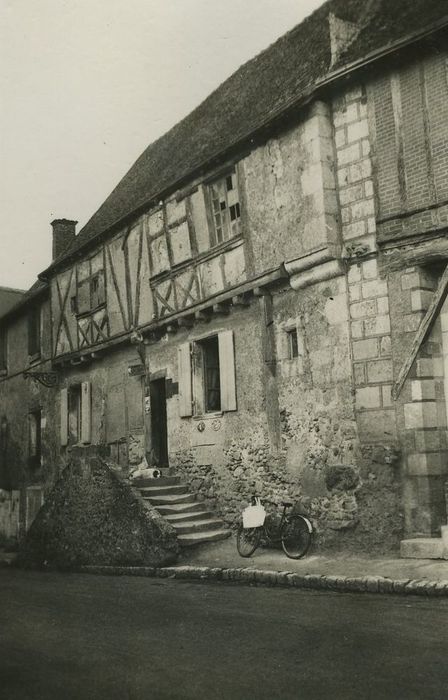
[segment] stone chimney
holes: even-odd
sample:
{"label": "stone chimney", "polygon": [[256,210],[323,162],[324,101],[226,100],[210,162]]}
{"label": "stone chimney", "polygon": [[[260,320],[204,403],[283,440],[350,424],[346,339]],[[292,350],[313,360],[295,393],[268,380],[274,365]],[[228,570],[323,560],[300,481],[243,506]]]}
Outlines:
{"label": "stone chimney", "polygon": [[65,252],[66,252],[74,240],[76,235],[76,225],[79,222],[65,219],[56,219],[51,222],[51,225],[53,230],[52,245],[52,259],[53,261]]}

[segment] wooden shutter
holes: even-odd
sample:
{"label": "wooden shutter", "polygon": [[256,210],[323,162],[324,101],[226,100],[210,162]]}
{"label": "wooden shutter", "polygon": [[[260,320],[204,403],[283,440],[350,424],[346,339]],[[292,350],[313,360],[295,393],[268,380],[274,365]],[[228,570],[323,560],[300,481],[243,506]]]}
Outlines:
{"label": "wooden shutter", "polygon": [[218,333],[220,373],[221,399],[221,411],[233,411],[237,409],[236,394],[235,371],[234,346],[233,332],[231,330]]}
{"label": "wooden shutter", "polygon": [[68,443],[68,392],[66,388],[63,388],[60,393],[60,442],[61,446],[66,446]]}
{"label": "wooden shutter", "polygon": [[90,382],[83,382],[81,385],[81,443],[85,444],[91,442],[91,386]]}
{"label": "wooden shutter", "polygon": [[190,343],[184,343],[178,347],[178,368],[179,390],[179,412],[181,417],[187,417],[192,415],[192,387],[191,364]]}

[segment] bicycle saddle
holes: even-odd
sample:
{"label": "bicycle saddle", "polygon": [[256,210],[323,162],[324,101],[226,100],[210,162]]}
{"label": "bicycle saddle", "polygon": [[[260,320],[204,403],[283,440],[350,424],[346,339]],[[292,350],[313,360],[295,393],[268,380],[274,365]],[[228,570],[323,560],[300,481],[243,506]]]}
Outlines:
{"label": "bicycle saddle", "polygon": [[287,507],[292,507],[294,503],[290,502],[283,501],[282,504],[282,506]]}

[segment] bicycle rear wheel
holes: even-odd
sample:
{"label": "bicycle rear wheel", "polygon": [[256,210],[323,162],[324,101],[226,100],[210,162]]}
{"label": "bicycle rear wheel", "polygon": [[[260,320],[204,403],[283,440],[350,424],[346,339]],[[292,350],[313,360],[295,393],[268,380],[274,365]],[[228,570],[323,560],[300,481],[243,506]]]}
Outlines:
{"label": "bicycle rear wheel", "polygon": [[261,539],[261,528],[243,528],[242,522],[238,527],[237,536],[237,548],[239,555],[246,558],[251,556],[257,548]]}
{"label": "bicycle rear wheel", "polygon": [[286,555],[290,558],[295,559],[299,559],[305,555],[310,547],[312,536],[308,522],[301,516],[298,515],[287,518],[284,523],[281,530],[281,535],[282,547]]}

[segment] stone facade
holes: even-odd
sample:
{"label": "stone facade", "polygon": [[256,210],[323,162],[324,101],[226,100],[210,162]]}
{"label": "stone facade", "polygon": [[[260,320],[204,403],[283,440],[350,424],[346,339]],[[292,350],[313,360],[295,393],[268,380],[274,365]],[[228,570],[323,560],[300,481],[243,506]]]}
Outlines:
{"label": "stone facade", "polygon": [[[27,411],[36,401],[42,416],[42,451],[40,469],[32,476],[27,465],[26,440],[8,462],[14,473],[14,487],[48,487],[71,457],[73,445],[105,448],[126,475],[144,459],[182,475],[199,498],[233,524],[254,492],[275,503],[292,499],[314,520],[320,547],[384,553],[397,550],[401,537],[437,535],[446,519],[445,485],[447,468],[446,400],[448,343],[446,305],[437,310],[399,392],[396,385],[427,311],[431,309],[448,257],[445,241],[448,140],[446,53],[427,50],[418,61],[407,59],[333,85],[285,122],[273,124],[267,135],[172,191],[162,200],[139,209],[127,223],[88,245],[83,254],[54,265],[47,274],[52,316],[45,312],[45,330],[52,343],[41,362],[58,373],[58,388],[45,389],[20,381],[31,360],[23,355],[12,373],[10,366],[0,382],[2,410],[17,427],[10,444],[19,443]],[[11,324],[11,342],[21,345],[20,317]],[[436,241],[437,258],[428,242]]]}

